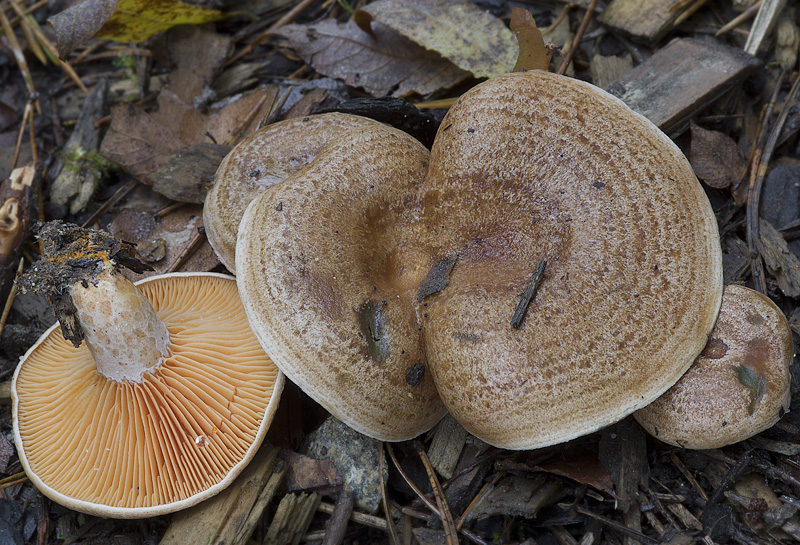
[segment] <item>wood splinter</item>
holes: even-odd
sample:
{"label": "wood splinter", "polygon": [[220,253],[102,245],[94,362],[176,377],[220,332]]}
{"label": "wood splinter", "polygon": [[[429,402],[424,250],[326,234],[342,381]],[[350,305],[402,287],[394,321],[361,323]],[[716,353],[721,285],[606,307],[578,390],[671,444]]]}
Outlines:
{"label": "wood splinter", "polygon": [[540,260],[537,265],[530,279],[525,292],[521,294],[520,299],[510,323],[512,327],[519,328],[524,318],[529,305],[535,295],[542,278],[547,261],[545,260]]}

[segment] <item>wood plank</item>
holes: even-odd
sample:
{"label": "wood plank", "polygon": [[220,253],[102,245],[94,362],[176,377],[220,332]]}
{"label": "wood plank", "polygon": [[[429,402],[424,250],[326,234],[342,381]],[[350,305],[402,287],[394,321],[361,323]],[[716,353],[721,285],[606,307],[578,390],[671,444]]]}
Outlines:
{"label": "wood plank", "polygon": [[636,40],[645,42],[652,45],[659,40],[671,29],[674,22],[680,14],[681,10],[669,11],[674,2],[662,0],[612,0],[598,18],[599,22]]}
{"label": "wood plank", "polygon": [[689,119],[709,106],[727,91],[762,65],[761,61],[739,49],[713,42],[688,38],[680,38],[672,41],[650,58],[609,85],[606,90],[619,98],[635,111],[641,113],[669,135],[679,134],[687,128]]}

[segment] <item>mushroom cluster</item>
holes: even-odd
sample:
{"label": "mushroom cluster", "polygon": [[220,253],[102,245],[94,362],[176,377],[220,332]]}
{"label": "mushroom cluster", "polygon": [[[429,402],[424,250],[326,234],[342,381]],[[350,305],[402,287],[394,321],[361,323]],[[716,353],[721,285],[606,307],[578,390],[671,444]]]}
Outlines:
{"label": "mushroom cluster", "polygon": [[59,222],[45,226],[39,234],[50,257],[38,263],[21,283],[24,288],[41,290],[50,299],[61,322],[48,330],[21,360],[12,383],[14,435],[20,460],[30,480],[49,498],[75,510],[106,517],[147,517],[177,511],[210,497],[230,484],[257,451],[271,422],[283,384],[283,375],[268,358],[247,325],[233,277],[211,273],[177,273],[150,277],[134,285],[118,271],[118,263],[135,264],[124,245],[99,232],[87,232]]}
{"label": "mushroom cluster", "polygon": [[[239,224],[234,268],[249,322],[267,353],[290,378],[337,417],[368,436],[393,441],[410,438],[433,426],[446,408],[471,433],[496,446],[515,449],[536,448],[568,440],[613,423],[654,401],[683,375],[706,344],[719,310],[722,294],[722,263],[716,222],[706,195],[678,147],[651,123],[606,92],[580,81],[537,70],[494,77],[464,94],[443,119],[430,154],[410,136],[374,122],[354,128],[338,127],[311,159],[289,158],[305,165],[279,183],[257,189]],[[256,136],[235,148],[218,173],[210,198],[255,171],[240,157],[270,157],[269,148],[252,149],[263,139]],[[209,209],[206,225],[217,221]]]}

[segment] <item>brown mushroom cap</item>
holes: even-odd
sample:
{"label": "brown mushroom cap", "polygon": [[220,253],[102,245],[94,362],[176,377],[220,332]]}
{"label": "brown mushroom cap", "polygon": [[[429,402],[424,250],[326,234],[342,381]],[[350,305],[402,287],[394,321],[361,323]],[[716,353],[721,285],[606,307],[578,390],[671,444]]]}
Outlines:
{"label": "brown mushroom cap", "polygon": [[232,276],[196,273],[155,276],[137,283],[170,332],[169,355],[155,371],[146,373],[140,382],[108,380],[100,374],[85,344],[76,348],[62,337],[56,323],[26,354],[15,374],[12,389],[15,438],[21,462],[30,479],[48,497],[75,510],[106,517],[150,517],[186,508],[221,491],[239,474],[260,446],[278,403],[284,377],[266,356],[248,326]]}
{"label": "brown mushroom cap", "polygon": [[410,439],[432,427],[444,413],[425,363],[413,304],[421,275],[427,272],[430,251],[417,234],[420,209],[417,191],[425,176],[429,154],[421,144],[403,132],[377,124],[346,133],[329,144],[308,167],[258,195],[245,212],[238,237],[236,259],[237,281],[250,324],[266,351],[290,379],[344,423],[369,436],[391,441]]}
{"label": "brown mushroom cap", "polygon": [[652,435],[667,443],[685,448],[700,449],[717,448],[746,439],[772,426],[790,407],[790,377],[789,368],[793,358],[794,348],[791,330],[783,313],[770,299],[758,292],[741,286],[731,285],[725,287],[721,308],[709,342],[688,371],[674,386],[651,404],[635,413],[635,418]]}
{"label": "brown mushroom cap", "polygon": [[[718,312],[722,291],[721,253],[716,221],[706,195],[678,147],[653,124],[604,91],[580,81],[541,71],[511,73],[490,79],[467,92],[445,116],[434,143],[424,192],[422,221],[439,246],[438,255],[459,255],[447,288],[428,297],[422,321],[427,359],[441,398],[452,415],[469,431],[492,445],[517,449],[537,448],[578,437],[619,420],[657,398],[685,372],[706,343]],[[547,260],[543,278],[518,330],[508,324],[539,260]]]}
{"label": "brown mushroom cap", "polygon": [[257,194],[306,166],[330,141],[349,129],[374,125],[379,122],[358,116],[338,113],[328,113],[312,116],[292,119],[271,124],[242,141],[223,160],[215,175],[214,183],[206,198],[203,210],[204,224],[209,241],[223,264],[231,271],[235,271],[235,247],[239,223],[246,207]]}
{"label": "brown mushroom cap", "polygon": [[[250,323],[267,351],[288,376],[339,418],[367,435],[401,441],[427,429],[441,415],[430,380],[431,374],[445,405],[466,429],[489,443],[506,448],[535,448],[565,441],[608,425],[650,403],[679,379],[705,345],[718,311],[722,292],[721,252],[715,219],[706,196],[679,149],[654,125],[605,92],[582,82],[538,70],[495,77],[466,93],[443,119],[429,160],[420,145],[403,134],[381,127],[353,131],[330,144],[308,167],[256,197],[244,215],[237,245],[237,279]],[[542,281],[519,329],[509,323],[538,261],[547,261]]]}

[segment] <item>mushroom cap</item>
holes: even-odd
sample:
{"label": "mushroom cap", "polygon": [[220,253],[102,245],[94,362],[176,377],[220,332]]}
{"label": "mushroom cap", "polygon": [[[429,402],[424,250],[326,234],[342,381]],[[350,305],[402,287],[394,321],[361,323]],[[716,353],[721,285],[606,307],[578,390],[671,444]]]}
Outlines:
{"label": "mushroom cap", "polygon": [[707,345],[687,372],[674,386],[651,404],[635,413],[635,418],[651,435],[667,443],[684,448],[699,449],[717,448],[746,439],[772,426],[790,409],[790,368],[794,352],[792,333],[784,314],[769,298],[756,291],[737,285],[725,286],[719,317]]}
{"label": "mushroom cap", "polygon": [[[723,286],[720,243],[715,217],[705,194],[680,150],[656,126],[601,89],[580,81],[542,71],[515,72],[490,79],[463,95],[443,120],[433,146],[424,192],[422,221],[437,244],[439,256],[458,255],[446,288],[428,297],[422,328],[428,364],[445,407],[466,429],[489,444],[512,449],[538,448],[575,438],[615,422],[653,401],[679,379],[704,347],[719,309]],[[536,266],[540,260],[547,260],[543,278],[519,328],[510,327],[510,320]]]}
{"label": "mushroom cap", "polygon": [[141,383],[109,380],[99,374],[85,344],[76,348],[61,336],[57,324],[50,328],[26,354],[14,374],[12,388],[14,433],[20,460],[31,481],[49,498],[72,509],[99,516],[123,518],[155,516],[186,508],[214,495],[230,484],[257,451],[273,417],[283,385],[283,375],[270,361],[247,325],[233,277],[210,273],[177,273],[146,278],[137,284],[170,332],[169,355],[160,367],[144,376]]}
{"label": "mushroom cap", "polygon": [[420,203],[417,194],[428,164],[428,151],[408,134],[377,124],[347,132],[330,143],[307,167],[255,197],[243,216],[236,249],[236,276],[243,304],[252,328],[271,358],[293,382],[340,420],[365,435],[388,441],[408,440],[431,428],[445,413],[425,364],[414,305],[420,276],[427,272],[430,252],[419,234]]}
{"label": "mushroom cap", "polygon": [[330,141],[349,129],[374,125],[379,122],[355,115],[336,113],[328,113],[307,117],[290,119],[272,124],[256,132],[238,144],[224,159],[216,172],[213,185],[206,198],[203,210],[203,218],[208,240],[222,262],[231,272],[235,271],[235,244],[240,221],[246,207],[255,196],[268,187],[278,183],[307,165]]}

